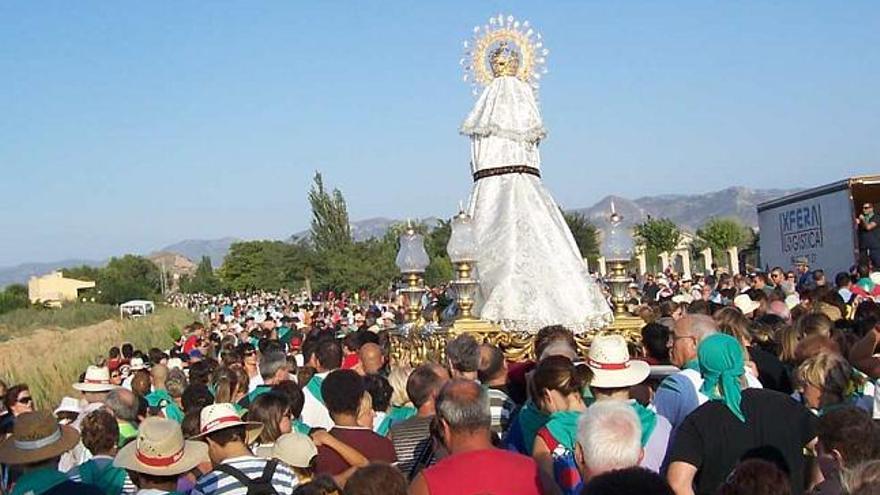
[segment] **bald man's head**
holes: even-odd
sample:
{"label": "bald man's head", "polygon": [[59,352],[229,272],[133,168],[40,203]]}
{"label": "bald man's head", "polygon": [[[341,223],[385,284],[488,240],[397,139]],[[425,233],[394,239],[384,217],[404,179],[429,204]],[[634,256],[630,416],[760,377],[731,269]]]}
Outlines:
{"label": "bald man's head", "polygon": [[706,315],[698,314],[688,315],[676,321],[672,332],[670,336],[670,361],[678,367],[682,367],[697,357],[697,347],[701,341],[710,335],[716,333],[717,329],[717,325],[714,319]]}
{"label": "bald man's head", "polygon": [[380,346],[374,343],[366,343],[361,346],[358,352],[359,359],[362,364],[363,370],[365,374],[377,374],[384,367],[385,361],[384,355]]}
{"label": "bald man's head", "polygon": [[152,379],[153,387],[157,389],[164,389],[166,380],[168,375],[168,369],[166,365],[162,364],[155,364],[150,370],[150,374]]}
{"label": "bald man's head", "polygon": [[455,379],[448,382],[441,390],[438,396],[436,408],[438,416],[446,422],[452,432],[472,432],[484,429],[488,431],[491,424],[491,415],[488,396],[486,390],[474,381],[465,379]]}
{"label": "bald man's head", "polygon": [[696,314],[694,315],[688,315],[676,321],[675,326],[676,334],[680,331],[684,334],[695,338],[697,344],[707,337],[717,332],[718,326],[715,320],[708,315]]}

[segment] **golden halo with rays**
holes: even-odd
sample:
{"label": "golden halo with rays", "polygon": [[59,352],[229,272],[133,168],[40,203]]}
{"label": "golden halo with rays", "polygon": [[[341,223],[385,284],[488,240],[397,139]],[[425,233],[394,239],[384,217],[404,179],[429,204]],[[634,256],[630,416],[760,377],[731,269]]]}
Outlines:
{"label": "golden halo with rays", "polygon": [[519,66],[516,73],[516,77],[537,89],[542,75],[547,73],[545,63],[549,50],[544,47],[542,37],[527,21],[520,22],[513,17],[499,14],[489,19],[488,24],[474,27],[472,39],[464,42],[465,53],[460,62],[465,71],[464,80],[471,83],[476,94],[479,89],[490,84],[495,77],[492,70],[490,59],[493,52],[504,42],[519,55]]}

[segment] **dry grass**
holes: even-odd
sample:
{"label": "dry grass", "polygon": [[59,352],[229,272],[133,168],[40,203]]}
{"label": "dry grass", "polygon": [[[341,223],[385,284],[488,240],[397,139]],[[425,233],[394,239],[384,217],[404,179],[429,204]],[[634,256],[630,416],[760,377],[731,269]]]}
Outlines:
{"label": "dry grass", "polygon": [[91,303],[75,303],[66,305],[61,308],[39,308],[33,307],[17,309],[4,314],[0,315],[0,342],[26,336],[38,329],[62,328],[71,329],[95,324],[114,317],[119,314],[116,306]]}
{"label": "dry grass", "polygon": [[54,407],[64,395],[76,396],[77,392],[71,386],[85,369],[98,356],[104,356],[110,347],[129,341],[138,349],[146,350],[151,347],[168,348],[172,342],[171,332],[192,321],[194,316],[185,310],[168,308],[163,308],[150,317],[134,320],[111,319],[100,323],[70,330],[54,329],[39,329],[27,336],[0,343],[0,378],[10,385],[16,383],[27,383],[39,409]]}

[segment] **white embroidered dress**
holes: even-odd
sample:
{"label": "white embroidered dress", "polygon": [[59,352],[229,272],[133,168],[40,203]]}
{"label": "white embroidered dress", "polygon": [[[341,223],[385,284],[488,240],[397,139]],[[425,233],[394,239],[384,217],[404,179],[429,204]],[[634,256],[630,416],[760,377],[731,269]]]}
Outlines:
{"label": "white embroidered dress", "polygon": [[[591,279],[572,235],[558,207],[538,176],[528,173],[515,173],[485,176],[475,182],[469,205],[477,241],[477,269],[480,285],[476,311],[481,318],[500,324],[505,330],[536,332],[545,325],[562,324],[577,333],[606,326],[613,321],[611,310],[599,288]],[[485,89],[461,127],[461,133],[471,138],[472,173],[505,167],[526,167],[540,171],[539,141],[546,135],[532,88],[514,76],[496,77]]]}

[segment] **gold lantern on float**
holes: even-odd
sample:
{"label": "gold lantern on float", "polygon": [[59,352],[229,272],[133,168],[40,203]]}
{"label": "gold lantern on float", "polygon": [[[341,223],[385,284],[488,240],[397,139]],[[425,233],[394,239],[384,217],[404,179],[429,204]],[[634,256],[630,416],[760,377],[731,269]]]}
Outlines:
{"label": "gold lantern on float", "polygon": [[401,290],[406,307],[406,322],[415,324],[419,319],[422,307],[422,300],[425,290],[423,280],[424,273],[429,263],[429,258],[424,246],[424,237],[413,229],[412,225],[408,224],[407,228],[399,237],[400,246],[396,259],[396,265],[401,273],[403,282],[407,285]]}

